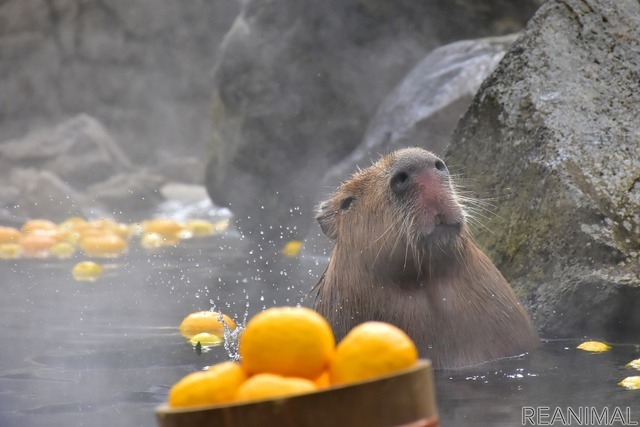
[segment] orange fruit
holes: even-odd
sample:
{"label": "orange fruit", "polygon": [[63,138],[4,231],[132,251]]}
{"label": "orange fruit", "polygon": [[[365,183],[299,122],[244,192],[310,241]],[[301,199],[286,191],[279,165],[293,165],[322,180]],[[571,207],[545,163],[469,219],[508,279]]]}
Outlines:
{"label": "orange fruit", "polygon": [[11,259],[18,259],[23,255],[24,250],[20,244],[14,243],[0,243],[0,259],[8,260]]}
{"label": "orange fruit", "polygon": [[0,226],[0,244],[5,243],[16,243],[21,238],[22,234],[18,229],[12,227],[8,227]]}
{"label": "orange fruit", "polygon": [[243,383],[236,392],[235,400],[241,401],[269,399],[313,392],[317,390],[317,386],[311,381],[305,378],[285,377],[278,375],[266,373],[262,373],[253,376]]}
{"label": "orange fruit", "polygon": [[74,255],[76,250],[74,246],[68,242],[65,241],[54,244],[50,249],[50,253],[60,259],[65,259],[70,258]]}
{"label": "orange fruit", "polygon": [[313,380],[313,381],[319,389],[322,389],[327,388],[331,386],[331,382],[329,372],[330,371],[326,370],[319,376]]}
{"label": "orange fruit", "polygon": [[80,247],[87,256],[94,257],[101,257],[112,258],[117,257],[123,254],[127,247],[127,242],[117,235],[111,232],[103,232],[105,233],[87,236],[82,238],[80,242]]}
{"label": "orange fruit", "polygon": [[367,379],[387,374],[413,366],[418,361],[418,353],[414,343],[408,335],[400,329],[387,323],[370,321],[360,324],[352,329],[337,346],[335,355],[329,369],[332,384],[343,384]]}
{"label": "orange fruit", "polygon": [[103,269],[101,265],[91,261],[83,261],[76,264],[72,269],[72,275],[76,281],[94,281],[101,277],[103,273]]}
{"label": "orange fruit", "polygon": [[604,343],[597,341],[588,341],[581,344],[576,348],[582,350],[596,353],[599,352],[603,352],[607,351],[611,349],[611,346],[608,345]]}
{"label": "orange fruit", "polygon": [[172,386],[169,392],[168,401],[169,406],[174,407],[183,407],[205,405],[211,405],[225,403],[232,401],[238,389],[246,381],[246,374],[239,364],[229,361],[210,366],[207,370],[190,373],[184,377]]}
{"label": "orange fruit", "polygon": [[224,336],[224,325],[225,323],[230,330],[234,330],[236,326],[235,322],[227,315],[211,311],[202,311],[189,314],[189,315],[184,318],[179,327],[181,333],[185,338],[190,339],[194,336],[201,333],[207,333],[218,336]]}
{"label": "orange fruit", "polygon": [[297,257],[300,252],[302,248],[303,244],[304,243],[298,240],[293,240],[291,241],[290,241],[285,245],[281,251],[282,254],[288,257]]}
{"label": "orange fruit", "polygon": [[249,374],[270,373],[293,377],[300,377],[312,380],[318,377],[328,366],[333,356],[335,349],[335,341],[332,330],[326,320],[319,314],[311,309],[300,307],[282,307],[268,309],[256,315],[248,322],[244,331],[239,340],[239,351],[242,361],[242,366]]}
{"label": "orange fruit", "polygon": [[178,234],[183,228],[181,224],[174,220],[170,219],[164,219],[161,218],[157,219],[152,219],[145,221],[143,221],[142,225],[145,232],[150,233],[155,233],[159,234],[165,238],[171,240],[176,239]]}
{"label": "orange fruit", "polygon": [[209,221],[197,219],[188,220],[185,224],[185,229],[191,232],[194,237],[205,237],[213,235],[215,231],[214,224]]}
{"label": "orange fruit", "polygon": [[35,219],[26,221],[23,225],[21,229],[23,233],[30,233],[37,230],[42,231],[57,231],[57,225],[51,221],[43,219]]}
{"label": "orange fruit", "polygon": [[58,242],[57,238],[49,234],[40,234],[40,232],[30,232],[30,233],[23,235],[19,243],[22,247],[26,256],[33,257],[43,257],[48,255],[48,250]]}

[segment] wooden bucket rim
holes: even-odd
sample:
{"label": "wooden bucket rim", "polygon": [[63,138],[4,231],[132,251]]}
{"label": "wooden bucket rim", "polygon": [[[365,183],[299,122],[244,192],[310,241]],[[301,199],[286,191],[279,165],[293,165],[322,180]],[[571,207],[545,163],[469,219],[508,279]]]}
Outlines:
{"label": "wooden bucket rim", "polygon": [[387,374],[355,382],[339,385],[332,386],[315,391],[276,398],[269,398],[238,402],[230,402],[222,404],[208,405],[202,405],[172,408],[165,403],[157,407],[155,411],[159,414],[167,415],[201,411],[206,411],[230,407],[249,406],[266,402],[275,402],[298,398],[305,396],[329,393],[338,390],[352,388],[356,388],[367,384],[385,380],[394,377],[399,377],[413,374],[417,372],[429,369],[432,362],[428,359],[419,359],[414,366]]}

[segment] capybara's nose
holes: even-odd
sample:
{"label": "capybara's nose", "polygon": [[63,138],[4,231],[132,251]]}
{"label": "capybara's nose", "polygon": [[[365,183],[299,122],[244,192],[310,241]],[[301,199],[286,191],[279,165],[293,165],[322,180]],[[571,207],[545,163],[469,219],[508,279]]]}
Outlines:
{"label": "capybara's nose", "polygon": [[426,159],[420,159],[420,161],[404,162],[400,162],[392,173],[389,183],[392,192],[399,196],[405,194],[411,186],[414,176],[428,170],[436,170],[441,173],[448,173],[446,166],[442,160],[434,156]]}

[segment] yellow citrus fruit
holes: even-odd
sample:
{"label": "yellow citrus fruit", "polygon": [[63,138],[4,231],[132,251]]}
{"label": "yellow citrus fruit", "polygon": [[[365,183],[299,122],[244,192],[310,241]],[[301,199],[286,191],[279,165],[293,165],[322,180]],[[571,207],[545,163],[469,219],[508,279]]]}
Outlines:
{"label": "yellow citrus fruit", "polygon": [[328,369],[321,374],[321,375],[314,379],[314,381],[313,381],[319,389],[322,389],[327,388],[331,386],[331,382],[329,373]]}
{"label": "yellow citrus fruit", "polygon": [[19,241],[22,235],[22,233],[17,229],[12,227],[8,227],[0,226],[0,244],[7,243],[15,243]]}
{"label": "yellow citrus fruit", "polygon": [[74,255],[76,250],[74,246],[68,242],[65,241],[54,244],[50,249],[50,253],[60,259],[65,259],[70,258]]}
{"label": "yellow citrus fruit", "polygon": [[576,348],[586,351],[593,352],[603,352],[607,351],[611,349],[611,346],[608,345],[604,343],[596,341],[588,341],[581,344]]}
{"label": "yellow citrus fruit", "polygon": [[143,248],[148,249],[156,249],[165,246],[165,238],[160,235],[161,234],[155,233],[144,233],[140,240],[140,244]]}
{"label": "yellow citrus fruit", "polygon": [[229,227],[229,220],[227,219],[223,219],[225,220],[220,220],[213,223],[214,234],[215,233],[222,233],[226,231]]}
{"label": "yellow citrus fruit", "polygon": [[215,335],[206,332],[202,332],[192,336],[189,340],[189,343],[195,347],[199,342],[202,347],[211,347],[219,345],[225,342],[221,336]]}
{"label": "yellow citrus fruit", "polygon": [[640,390],[640,376],[632,376],[626,378],[617,384],[624,387],[629,390]]}
{"label": "yellow citrus fruit", "polygon": [[205,332],[213,335],[220,336],[224,336],[224,325],[225,323],[230,330],[234,330],[236,326],[235,322],[227,315],[211,311],[203,311],[190,314],[184,318],[179,327],[181,333],[185,338],[189,339],[198,334]]}
{"label": "yellow citrus fruit", "polygon": [[327,368],[333,356],[335,349],[335,341],[332,330],[326,320],[319,314],[311,309],[299,307],[282,307],[268,309],[256,315],[248,322],[244,331],[239,340],[239,353],[241,357],[243,366],[249,374],[270,373],[286,376],[315,379]]}
{"label": "yellow citrus fruit", "polygon": [[291,240],[293,241],[289,241],[283,248],[282,251],[281,251],[283,255],[290,257],[297,257],[304,243],[298,240]]}
{"label": "yellow citrus fruit", "polygon": [[181,231],[183,227],[177,221],[170,219],[154,219],[148,220],[143,222],[142,225],[145,231],[149,233],[155,233],[159,234],[167,239],[171,240],[176,238],[177,234]]}
{"label": "yellow citrus fruit", "polygon": [[54,236],[47,234],[41,234],[38,232],[30,232],[29,234],[25,234],[21,239],[19,243],[22,247],[26,256],[31,257],[46,257],[50,248],[55,245],[58,241]]}
{"label": "yellow citrus fruit", "polygon": [[317,391],[317,386],[310,380],[303,378],[289,377],[285,377],[275,374],[263,373],[252,376],[239,387],[235,396],[235,400],[242,401],[268,399],[283,397],[312,392]]}
{"label": "yellow citrus fruit", "polygon": [[11,259],[18,259],[23,255],[24,250],[20,244],[14,243],[0,243],[0,259],[8,260]]}
{"label": "yellow citrus fruit", "polygon": [[127,247],[127,242],[117,235],[111,232],[104,232],[106,233],[83,237],[80,242],[80,247],[87,256],[94,257],[114,258],[123,254]]}
{"label": "yellow citrus fruit", "polygon": [[51,221],[43,219],[34,219],[32,220],[26,221],[23,225],[21,229],[23,233],[30,233],[34,231],[41,231],[48,230],[57,231],[57,225]]}
{"label": "yellow citrus fruit", "polygon": [[343,384],[367,379],[387,374],[413,366],[418,361],[418,353],[414,343],[408,335],[400,329],[387,323],[370,321],[360,324],[352,329],[337,346],[335,356],[329,368],[331,384]]}
{"label": "yellow citrus fruit", "polygon": [[185,224],[185,228],[191,232],[194,237],[204,237],[213,235],[215,231],[213,223],[209,221],[198,219],[188,220]]}
{"label": "yellow citrus fruit", "polygon": [[240,365],[234,362],[224,362],[211,366],[207,370],[190,373],[173,385],[169,392],[168,401],[169,406],[174,407],[182,407],[219,404],[230,402],[233,400],[238,389],[245,381],[247,377]]}
{"label": "yellow citrus fruit", "polygon": [[103,270],[102,266],[94,262],[90,261],[84,261],[76,264],[72,269],[72,275],[76,281],[94,281],[98,279],[102,274]]}
{"label": "yellow citrus fruit", "polygon": [[640,359],[636,359],[634,360],[633,360],[627,364],[625,366],[639,370],[640,370]]}

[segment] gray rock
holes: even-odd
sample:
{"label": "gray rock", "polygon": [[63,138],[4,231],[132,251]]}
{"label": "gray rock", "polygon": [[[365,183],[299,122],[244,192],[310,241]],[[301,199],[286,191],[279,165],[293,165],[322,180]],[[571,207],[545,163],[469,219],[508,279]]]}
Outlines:
{"label": "gray rock", "polygon": [[79,191],[94,183],[102,181],[114,174],[131,169],[132,164],[117,144],[107,132],[100,122],[89,116],[82,114],[66,121],[52,129],[47,129],[32,133],[21,139],[8,141],[0,144],[0,161],[3,165],[5,170],[14,166],[31,167],[52,172],[67,184]]}
{"label": "gray rock", "polygon": [[482,82],[495,68],[517,36],[510,35],[504,37],[455,42],[435,49],[414,67],[394,90],[384,100],[368,127],[361,143],[349,156],[329,170],[324,180],[326,187],[333,188],[357,169],[367,167],[381,155],[389,151],[409,146],[419,146],[436,153],[442,153],[450,141],[452,133],[460,118],[465,112]]}
{"label": "gray rock", "polygon": [[122,217],[136,220],[149,215],[164,199],[160,191],[166,180],[163,176],[155,174],[146,169],[142,169],[134,172],[114,175],[107,180],[90,186],[86,192],[86,197],[94,204],[104,207],[113,217]]}
{"label": "gray rock", "polygon": [[0,203],[4,204],[12,218],[44,218],[59,221],[70,216],[83,214],[83,203],[82,196],[53,173],[45,170],[14,168],[10,172],[6,183],[8,187],[17,190],[17,194],[11,191],[7,194],[0,194]]}
{"label": "gray rock", "polygon": [[367,123],[384,97],[427,52],[440,45],[458,39],[494,35],[517,31],[541,1],[536,0],[515,2],[497,0],[446,2],[442,1],[392,0],[367,1],[355,0],[306,1],[302,0],[248,0],[224,41],[216,68],[213,115],[214,129],[207,173],[208,192],[216,204],[229,206],[247,233],[265,232],[268,239],[276,239],[279,234],[304,235],[311,221],[313,206],[322,192],[320,180],[329,168],[353,150],[361,139]]}
{"label": "gray rock", "polygon": [[106,214],[126,220],[137,219],[151,214],[164,199],[160,190],[169,181],[184,183],[199,182],[204,168],[204,160],[193,157],[183,157],[160,153],[161,163],[151,168],[132,164],[100,122],[90,116],[82,114],[55,127],[34,132],[20,139],[0,143],[0,219],[13,222],[35,217],[44,217],[55,220],[61,220],[73,215],[94,217]]}
{"label": "gray rock", "polygon": [[237,0],[192,0],[185,2],[138,0],[132,2],[117,0],[6,0],[0,2],[0,100],[0,140],[7,140],[62,120],[83,111],[97,118],[109,128],[129,157],[137,163],[153,162],[156,148],[166,148],[179,155],[202,155],[211,131],[209,115],[215,56],[224,33],[228,30],[239,9]]}
{"label": "gray rock", "polygon": [[612,340],[639,341],[640,333],[640,157],[640,3],[635,0],[551,0],[540,9],[490,78],[486,80],[458,127],[446,156],[469,179],[462,184],[486,202],[468,202],[478,221],[485,224],[475,232],[478,241],[488,252],[528,306],[543,337],[587,336]]}

